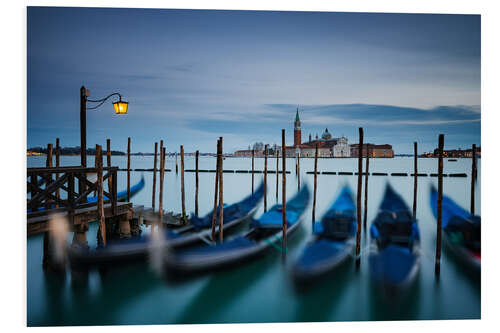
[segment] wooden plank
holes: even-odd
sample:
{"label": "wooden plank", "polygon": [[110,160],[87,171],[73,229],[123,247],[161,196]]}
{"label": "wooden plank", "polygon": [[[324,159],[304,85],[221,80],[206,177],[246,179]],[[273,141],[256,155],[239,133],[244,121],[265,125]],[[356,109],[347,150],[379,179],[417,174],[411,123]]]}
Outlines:
{"label": "wooden plank", "polygon": [[[66,173],[64,172],[87,173],[96,173],[97,169],[94,167],[69,166],[68,166],[63,166],[59,167],[46,167],[26,168],[28,177],[33,174],[37,174],[38,175],[43,174]],[[120,168],[116,167],[106,167],[102,169],[108,171],[118,170]]]}

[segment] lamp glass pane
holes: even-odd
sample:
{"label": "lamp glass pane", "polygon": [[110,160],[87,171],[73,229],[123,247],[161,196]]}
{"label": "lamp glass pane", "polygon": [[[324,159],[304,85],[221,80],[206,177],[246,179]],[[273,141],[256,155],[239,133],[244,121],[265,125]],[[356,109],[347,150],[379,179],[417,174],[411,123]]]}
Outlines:
{"label": "lamp glass pane", "polygon": [[119,101],[121,102],[117,102],[113,103],[113,104],[115,111],[116,114],[126,114],[127,112],[128,106],[128,102]]}

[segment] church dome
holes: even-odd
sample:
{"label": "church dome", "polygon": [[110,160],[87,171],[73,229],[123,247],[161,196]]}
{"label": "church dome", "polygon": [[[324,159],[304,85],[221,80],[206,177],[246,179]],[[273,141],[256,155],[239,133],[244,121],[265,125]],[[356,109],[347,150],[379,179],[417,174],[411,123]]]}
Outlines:
{"label": "church dome", "polygon": [[330,140],[332,137],[333,136],[329,133],[327,128],[326,128],[324,133],[322,135],[322,140]]}

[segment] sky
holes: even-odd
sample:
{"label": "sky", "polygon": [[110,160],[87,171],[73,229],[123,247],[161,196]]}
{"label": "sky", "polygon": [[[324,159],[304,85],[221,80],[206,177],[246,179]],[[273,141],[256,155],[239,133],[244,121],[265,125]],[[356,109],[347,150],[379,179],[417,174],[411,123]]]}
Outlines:
{"label": "sky", "polygon": [[351,144],[358,142],[358,127],[364,127],[365,142],[392,145],[396,154],[413,153],[413,141],[418,142],[420,151],[431,151],[436,147],[439,133],[445,134],[445,149],[468,148],[474,143],[481,145],[481,19],[479,15],[463,15],[249,11],[36,7],[27,8],[27,147],[45,146],[59,137],[63,146],[80,146],[79,89],[84,84],[90,91],[90,99],[99,99],[118,91],[129,104],[128,115],[115,115],[112,106],[113,98],[97,109],[87,111],[87,147],[104,146],[108,137],[113,150],[126,150],[128,136],[132,138],[132,152],[153,152],[155,141],[163,139],[169,152],[179,151],[181,143],[186,151],[214,152],[218,136],[224,137],[224,152],[246,149],[252,142],[281,143],[281,129],[285,129],[287,145],[293,143],[293,120],[298,106],[302,125],[302,141],[306,141],[309,134],[321,136],[326,127],[334,137],[345,135]]}

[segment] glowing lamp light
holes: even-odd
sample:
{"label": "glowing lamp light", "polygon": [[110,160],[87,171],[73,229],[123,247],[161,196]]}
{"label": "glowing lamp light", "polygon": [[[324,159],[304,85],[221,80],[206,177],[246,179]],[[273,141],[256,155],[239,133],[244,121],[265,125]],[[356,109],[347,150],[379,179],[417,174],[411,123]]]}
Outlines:
{"label": "glowing lamp light", "polygon": [[113,104],[115,111],[116,114],[127,114],[128,104],[128,102],[122,101],[120,95],[120,99],[118,102],[114,102]]}

